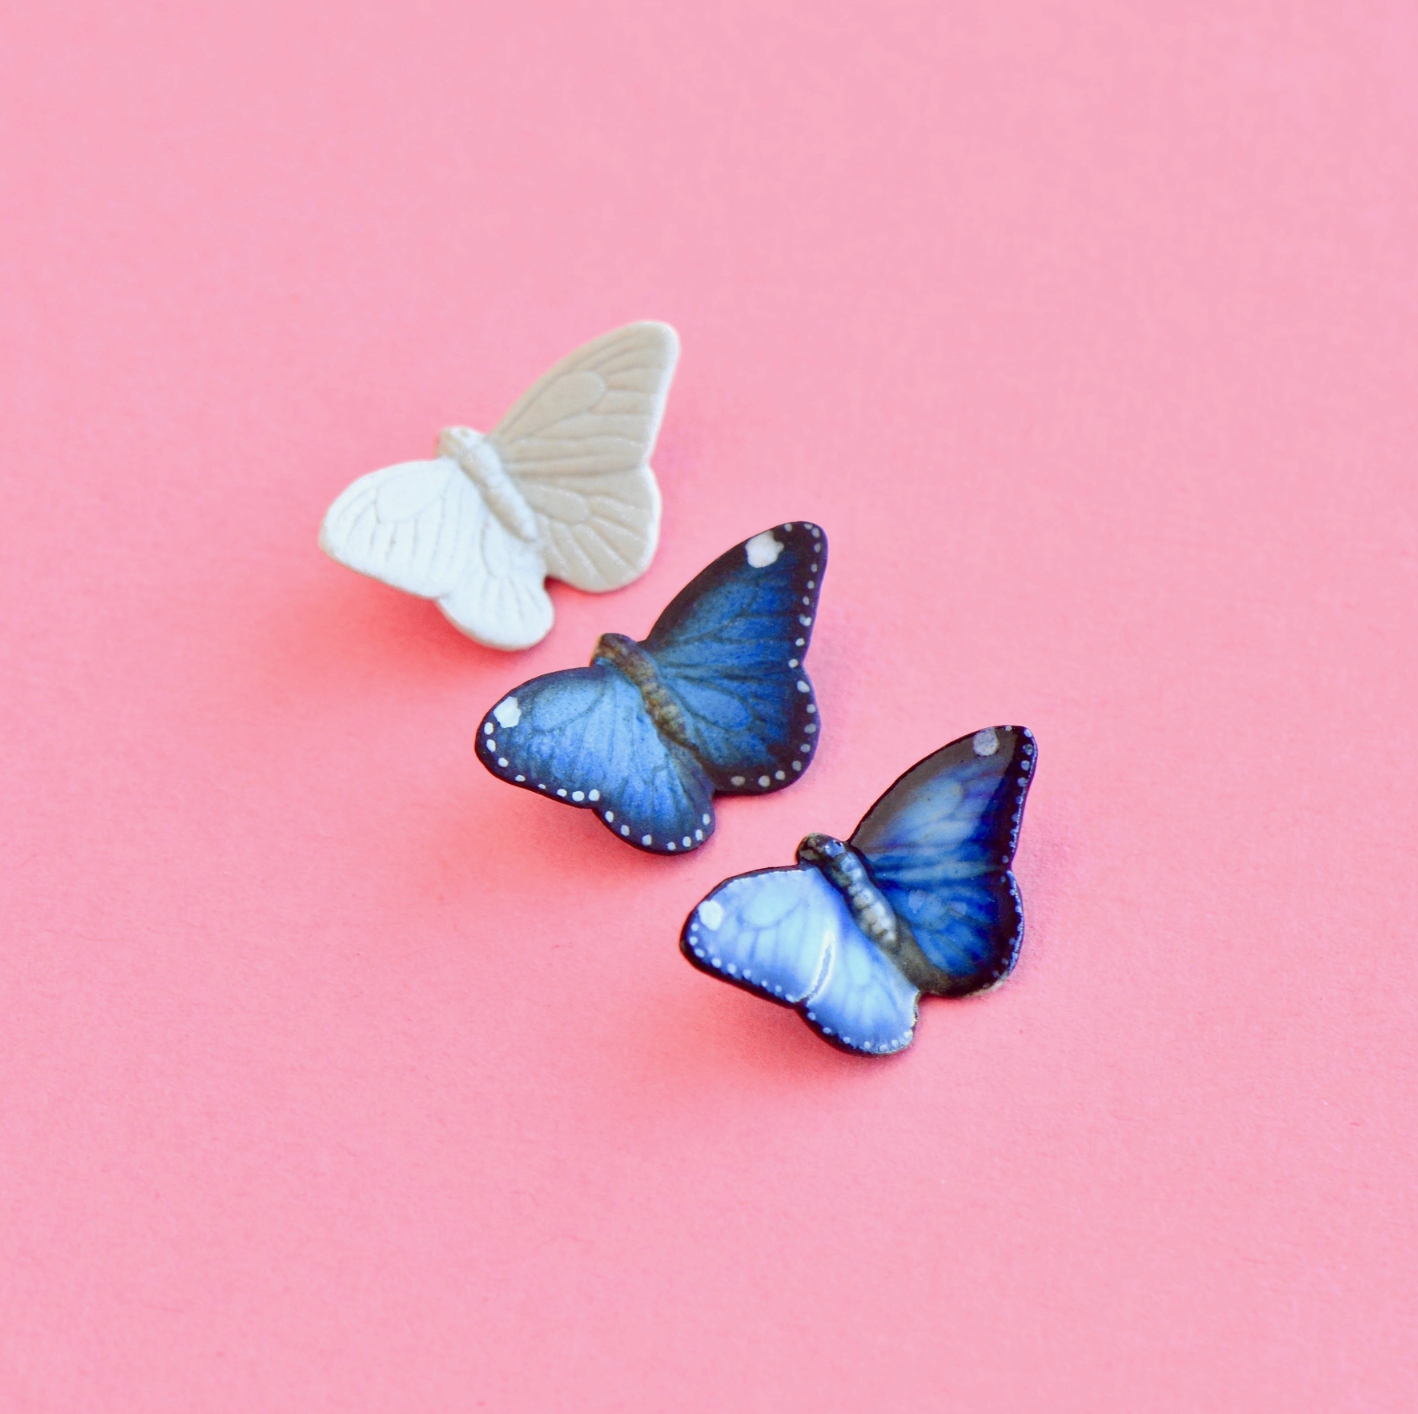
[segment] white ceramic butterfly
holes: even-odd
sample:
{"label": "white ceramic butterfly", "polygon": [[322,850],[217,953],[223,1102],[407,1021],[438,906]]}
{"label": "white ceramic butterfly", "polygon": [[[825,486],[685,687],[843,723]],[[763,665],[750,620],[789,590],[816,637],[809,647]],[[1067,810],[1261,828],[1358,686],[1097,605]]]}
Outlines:
{"label": "white ceramic butterfly", "polygon": [[621,588],[646,571],[657,546],[662,498],[649,462],[678,354],[678,335],[667,324],[641,321],[592,340],[561,362],[528,391],[490,434],[453,426],[439,434],[436,460],[400,463],[359,478],[333,503],[321,526],[320,545],[336,561],[407,592],[434,600],[460,631],[489,646],[513,651],[540,642],[553,624],[553,607],[543,582],[548,575],[592,593]]}

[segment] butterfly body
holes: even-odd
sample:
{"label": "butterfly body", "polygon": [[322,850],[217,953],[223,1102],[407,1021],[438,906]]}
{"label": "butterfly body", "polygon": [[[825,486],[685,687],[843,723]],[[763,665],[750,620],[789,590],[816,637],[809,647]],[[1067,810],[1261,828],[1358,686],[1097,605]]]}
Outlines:
{"label": "butterfly body", "polygon": [[601,635],[589,667],[548,674],[523,684],[486,714],[482,724],[480,759],[500,780],[594,812],[603,825],[624,842],[653,853],[685,853],[700,846],[714,831],[713,794],[766,794],[786,787],[806,770],[816,752],[819,710],[804,665],[828,550],[820,528],[798,521],[763,532],[720,556],[675,597],[642,643],[618,632]]}
{"label": "butterfly body", "polygon": [[446,428],[439,434],[438,449],[440,455],[453,461],[473,484],[505,530],[525,543],[535,544],[539,534],[534,512],[505,469],[493,443],[482,433],[462,426]]}
{"label": "butterfly body", "polygon": [[443,429],[432,460],[403,463],[362,476],[333,503],[321,526],[320,545],[334,560],[401,590],[433,600],[460,630],[486,645],[510,650],[533,645],[550,629],[554,612],[543,582],[549,576],[594,593],[627,585],[647,569],[658,543],[661,497],[649,464],[678,354],[678,338],[668,325],[648,322],[627,326],[594,340],[554,367],[486,434],[459,425]]}
{"label": "butterfly body", "polygon": [[813,833],[799,844],[796,868],[760,871],[731,878],[710,893],[687,918],[680,943],[687,960],[703,971],[798,1011],[819,1035],[843,1050],[876,1055],[900,1051],[913,1039],[919,995],[960,996],[995,985],[1013,969],[1023,932],[1022,905],[1011,865],[1037,756],[1033,735],[1023,728],[995,726],[952,742],[905,773],[870,810],[848,842]]}

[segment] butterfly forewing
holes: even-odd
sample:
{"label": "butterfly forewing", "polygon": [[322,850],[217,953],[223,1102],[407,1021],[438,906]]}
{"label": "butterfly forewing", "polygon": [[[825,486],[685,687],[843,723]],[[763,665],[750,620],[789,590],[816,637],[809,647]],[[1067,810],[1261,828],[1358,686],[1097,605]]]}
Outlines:
{"label": "butterfly forewing", "polygon": [[348,567],[420,597],[435,598],[453,591],[475,550],[483,508],[476,489],[451,459],[440,458],[390,466],[359,478],[338,497],[325,516],[320,533],[320,546],[333,558]]}
{"label": "butterfly forewing", "polygon": [[1010,869],[1036,757],[1035,741],[1028,729],[1004,726],[987,728],[949,744],[908,771],[872,807],[849,842],[865,857],[872,876],[895,910],[909,924],[924,954],[939,974],[930,990],[953,996],[993,984],[1012,969],[1022,935],[1023,919],[1018,889]]}
{"label": "butterfly forewing", "polygon": [[702,571],[665,609],[644,643],[686,714],[688,739],[720,792],[755,794],[784,787],[806,770],[818,746],[819,714],[804,662],[810,642],[827,558],[827,539],[816,525],[799,522],[776,526],[731,549]]}
{"label": "butterfly forewing", "polygon": [[838,895],[817,870],[791,867],[735,876],[717,887],[690,915],[681,934],[681,949],[691,963],[702,970],[785,1005],[795,1005],[808,997],[826,974],[828,953],[844,927],[854,926]]}

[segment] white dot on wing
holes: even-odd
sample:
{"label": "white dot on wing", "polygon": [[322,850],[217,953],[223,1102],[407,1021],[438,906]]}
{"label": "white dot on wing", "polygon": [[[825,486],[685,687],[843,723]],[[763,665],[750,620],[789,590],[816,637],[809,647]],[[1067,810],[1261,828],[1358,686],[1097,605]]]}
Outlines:
{"label": "white dot on wing", "polygon": [[810,687],[807,681],[799,679],[796,685],[798,691],[805,694],[810,691]]}
{"label": "white dot on wing", "polygon": [[571,793],[571,799],[578,802],[584,800],[585,797],[584,792],[578,790]]}
{"label": "white dot on wing", "polygon": [[493,723],[490,721],[485,723],[484,730],[487,735],[492,735],[495,729]]}
{"label": "white dot on wing", "polygon": [[818,726],[814,723],[809,723],[804,726],[804,732],[807,734],[812,734],[816,732]]}
{"label": "white dot on wing", "polygon": [[498,757],[498,766],[505,769],[509,764],[508,758],[503,757]]}
{"label": "white dot on wing", "polygon": [[524,775],[519,774],[514,777],[515,781],[519,783],[524,783],[526,779]]}
{"label": "white dot on wing", "polygon": [[604,819],[608,822],[613,822],[615,817],[613,811],[607,810],[604,814]]}
{"label": "white dot on wing", "polygon": [[745,777],[741,776],[731,777],[731,784],[735,786],[742,786],[745,782]]}
{"label": "white dot on wing", "polygon": [[744,545],[747,561],[751,568],[760,569],[770,566],[777,560],[784,547],[774,536],[771,531],[766,531],[749,539]]}
{"label": "white dot on wing", "polygon": [[622,836],[628,836],[630,832],[628,825],[622,825],[620,828],[620,832]]}
{"label": "white dot on wing", "polygon": [[644,845],[650,845],[653,841],[653,836],[650,834],[644,834],[641,839],[641,843]]}
{"label": "white dot on wing", "polygon": [[802,763],[798,760],[794,760],[791,764],[794,771],[801,771],[802,767]]}
{"label": "white dot on wing", "polygon": [[555,791],[557,796],[564,799],[568,794],[565,788],[559,788]]}
{"label": "white dot on wing", "polygon": [[795,641],[795,645],[799,647],[805,647],[805,639],[800,638]]}
{"label": "white dot on wing", "polygon": [[600,800],[600,792],[596,789],[592,789],[588,794],[588,799],[594,802]]}
{"label": "white dot on wing", "polygon": [[692,843],[689,836],[684,836],[681,842],[684,847],[689,847]]}
{"label": "white dot on wing", "polygon": [[702,822],[705,826],[709,825],[711,821],[711,817],[708,813],[704,813],[701,818]]}
{"label": "white dot on wing", "polygon": [[758,778],[758,785],[761,787],[767,787],[770,783],[770,779],[767,775],[763,775]]}
{"label": "white dot on wing", "polygon": [[786,778],[784,770],[776,770],[774,774],[776,780],[783,780]]}

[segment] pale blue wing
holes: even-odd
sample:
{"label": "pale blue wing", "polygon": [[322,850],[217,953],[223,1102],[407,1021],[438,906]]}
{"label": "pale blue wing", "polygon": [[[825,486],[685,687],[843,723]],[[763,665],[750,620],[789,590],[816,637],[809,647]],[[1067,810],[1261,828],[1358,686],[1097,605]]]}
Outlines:
{"label": "pale blue wing", "polygon": [[828,971],[813,994],[800,1007],[806,1021],[828,1041],[843,1048],[873,1054],[889,1054],[902,1049],[911,1043],[917,1018],[918,990],[856,926],[847,914],[849,926],[841,930],[830,947]]}
{"label": "pale blue wing", "polygon": [[701,970],[777,1003],[795,1007],[818,1033],[838,1047],[870,1054],[890,1053],[910,1043],[916,1016],[917,991],[859,930],[841,896],[817,869],[800,867],[762,871],[731,878],[709,894],[686,920],[680,944],[687,959]]}
{"label": "pale blue wing", "polygon": [[713,832],[712,789],[702,769],[687,751],[660,735],[649,717],[638,689],[618,671],[603,665],[546,674],[523,684],[497,704],[481,723],[479,757],[497,778],[577,808],[593,810],[603,825],[628,844],[655,853],[679,853],[695,848]]}
{"label": "pale blue wing", "polygon": [[664,610],[644,644],[685,713],[688,740],[720,792],[759,794],[788,785],[807,768],[817,747],[819,724],[816,701],[803,664],[810,641],[827,555],[826,538],[815,524],[797,522],[774,527],[732,548],[701,572]]}
{"label": "pale blue wing", "polygon": [[736,876],[716,887],[691,914],[682,932],[681,947],[689,961],[702,970],[775,1001],[791,1006],[807,998],[825,972],[828,949],[843,926],[852,924],[839,895],[816,869],[789,867]]}
{"label": "pale blue wing", "polygon": [[1026,728],[999,726],[984,729],[949,744],[905,773],[870,810],[849,843],[865,858],[871,876],[898,914],[906,920],[937,974],[929,991],[955,996],[991,985],[1007,974],[1015,962],[1024,927],[1019,892],[1010,868],[1037,755],[1033,736]]}

